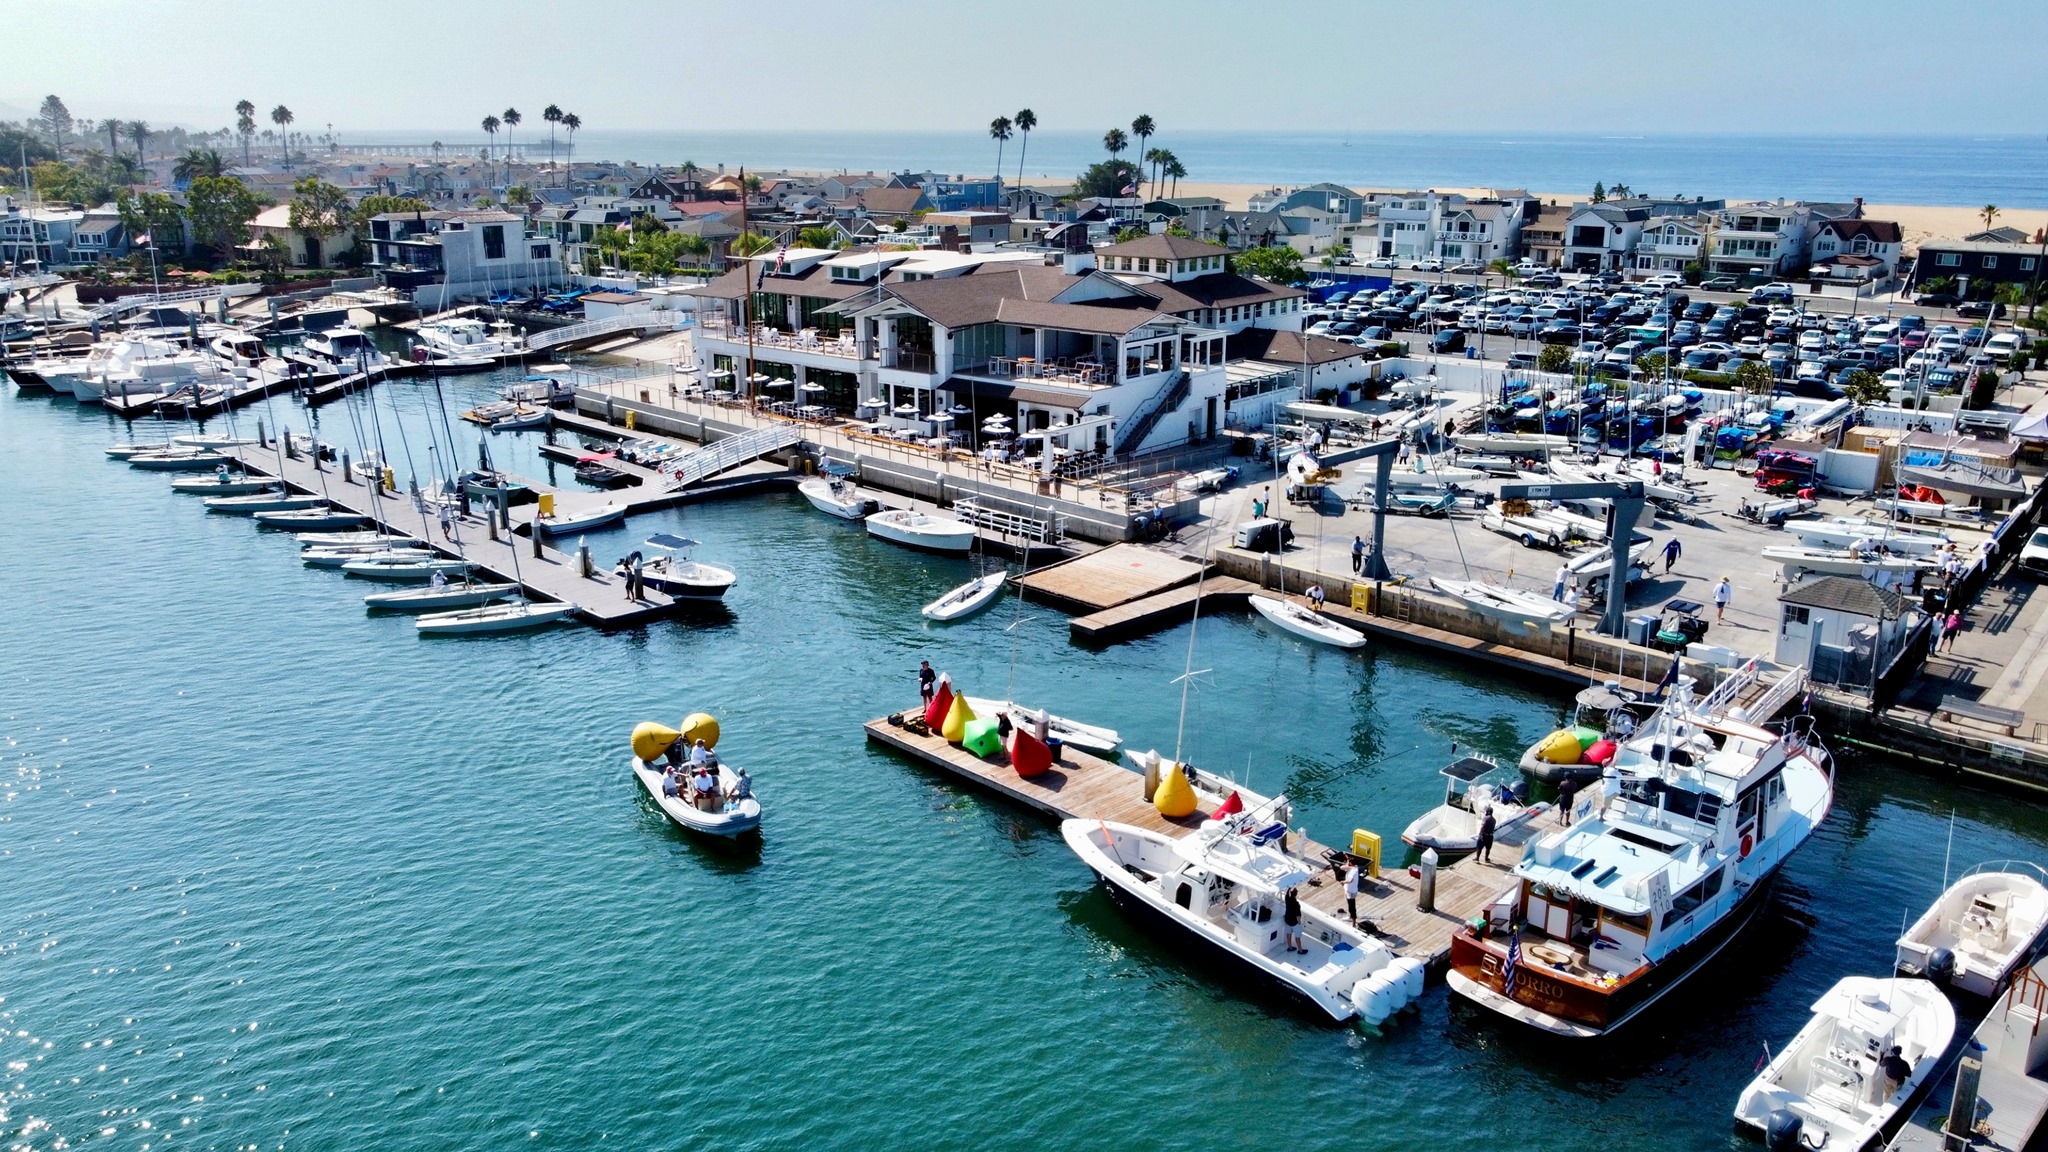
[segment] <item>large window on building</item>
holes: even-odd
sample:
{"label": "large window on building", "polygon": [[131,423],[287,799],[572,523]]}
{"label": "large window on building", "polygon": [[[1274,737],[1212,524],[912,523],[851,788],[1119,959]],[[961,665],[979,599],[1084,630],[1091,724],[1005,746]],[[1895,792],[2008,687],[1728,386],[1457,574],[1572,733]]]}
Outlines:
{"label": "large window on building", "polygon": [[487,260],[504,260],[506,250],[504,229],[503,225],[487,225],[482,228],[484,244],[484,253]]}

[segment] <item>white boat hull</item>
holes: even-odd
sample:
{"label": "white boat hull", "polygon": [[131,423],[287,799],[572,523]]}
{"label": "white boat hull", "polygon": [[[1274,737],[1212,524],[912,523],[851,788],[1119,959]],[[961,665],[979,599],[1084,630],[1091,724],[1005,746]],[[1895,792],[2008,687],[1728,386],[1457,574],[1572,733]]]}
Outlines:
{"label": "white boat hull", "polygon": [[873,512],[873,502],[853,494],[851,485],[845,486],[843,496],[832,483],[823,479],[809,479],[799,484],[799,491],[812,506],[828,515],[847,520],[861,520]]}
{"label": "white boat hull", "polygon": [[349,577],[396,582],[420,582],[430,580],[434,575],[457,576],[466,573],[470,566],[468,561],[456,559],[435,559],[423,558],[431,554],[422,553],[422,558],[386,554],[347,560],[338,566]]}
{"label": "white boat hull", "polygon": [[1571,619],[1572,613],[1564,604],[1528,593],[1470,581],[1431,579],[1436,590],[1458,601],[1475,614],[1511,623],[1546,627],[1563,623]]}
{"label": "white boat hull", "polygon": [[365,522],[366,518],[354,513],[312,510],[308,511],[278,511],[256,512],[253,517],[259,525],[266,528],[297,532],[342,530],[358,526]]}
{"label": "white boat hull", "polygon": [[260,493],[246,496],[209,497],[203,502],[209,513],[236,515],[251,515],[270,512],[300,512],[326,508],[326,499],[315,495],[288,495],[276,493]]}
{"label": "white boat hull", "polygon": [[256,495],[281,491],[281,485],[276,480],[256,479],[236,479],[222,480],[217,477],[184,477],[172,481],[171,487],[173,492],[220,497]]}
{"label": "white boat hull", "polygon": [[328,548],[314,548],[301,551],[301,562],[311,567],[340,568],[349,563],[401,553],[423,558],[433,555],[422,545],[409,545],[397,542],[383,544],[349,545]]}
{"label": "white boat hull", "polygon": [[1292,603],[1254,594],[1247,599],[1251,607],[1270,623],[1283,630],[1308,640],[1344,649],[1358,649],[1366,646],[1367,640],[1364,635]]}
{"label": "white boat hull", "polygon": [[[1064,717],[1047,714],[1048,737],[1062,741],[1065,746],[1098,755],[1113,756],[1121,741],[1120,734],[1114,730],[1080,723]],[[969,697],[966,702],[977,716],[991,716],[1006,713],[1014,726],[1035,732],[1036,711],[1008,701]]]}
{"label": "white boat hull", "polygon": [[446,635],[479,634],[523,630],[543,627],[566,620],[577,609],[574,604],[522,602],[495,604],[422,616],[415,621],[416,630],[423,635]]}
{"label": "white boat hull", "polygon": [[949,622],[964,619],[986,609],[1000,598],[1007,578],[1005,573],[998,572],[978,578],[956,588],[921,609],[921,614],[928,619],[941,622]]}
{"label": "white boat hull", "polygon": [[[681,796],[671,797],[664,794],[662,773],[636,757],[632,761],[633,772],[645,792],[673,823],[691,831],[730,839],[757,829],[761,820],[761,808],[757,798],[749,797],[739,800],[727,810],[722,802],[718,811],[700,809]],[[721,794],[730,790],[737,777],[722,762],[718,769]]]}
{"label": "white boat hull", "polygon": [[609,504],[584,512],[548,518],[535,517],[534,525],[536,530],[547,536],[555,536],[594,529],[622,521],[628,511],[625,505]]}
{"label": "white boat hull", "polygon": [[971,550],[975,538],[973,528],[961,522],[911,511],[892,510],[876,513],[865,518],[865,524],[869,534],[880,539],[912,548],[944,553],[965,553]]}
{"label": "white boat hull", "polygon": [[708,600],[721,598],[736,582],[736,574],[727,569],[694,561],[671,565],[661,558],[643,567],[642,578],[647,587],[676,599]]}
{"label": "white boat hull", "polygon": [[517,592],[518,585],[509,583],[499,583],[459,585],[453,584],[439,588],[432,587],[370,594],[364,597],[366,608],[372,611],[417,612],[434,612],[481,606],[510,596]]}
{"label": "white boat hull", "polygon": [[1953,959],[1953,974],[1947,981],[1956,990],[1983,998],[1997,995],[2017,967],[2038,953],[2048,924],[2048,889],[2038,877],[2015,871],[1974,869],[1951,886],[1897,939],[1895,965],[1897,971],[1910,976],[1929,976],[1933,951],[1945,948]]}

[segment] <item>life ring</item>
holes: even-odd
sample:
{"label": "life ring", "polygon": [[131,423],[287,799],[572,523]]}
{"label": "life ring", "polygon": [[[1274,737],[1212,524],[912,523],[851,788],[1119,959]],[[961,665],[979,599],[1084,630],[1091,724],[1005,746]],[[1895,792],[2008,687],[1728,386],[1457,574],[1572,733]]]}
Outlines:
{"label": "life ring", "polygon": [[1743,836],[1740,845],[1740,857],[1746,859],[1751,852],[1754,846],[1754,840],[1752,834],[1746,832]]}

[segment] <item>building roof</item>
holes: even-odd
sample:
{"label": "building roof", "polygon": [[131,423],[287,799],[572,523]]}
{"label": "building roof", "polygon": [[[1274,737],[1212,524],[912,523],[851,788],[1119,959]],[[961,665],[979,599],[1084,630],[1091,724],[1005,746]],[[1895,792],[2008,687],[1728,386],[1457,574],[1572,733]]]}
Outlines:
{"label": "building roof", "polygon": [[1163,317],[1159,311],[1149,308],[1120,306],[1112,302],[1092,302],[1088,304],[1067,304],[1007,298],[1000,301],[995,318],[998,322],[1033,327],[1044,327],[1106,335],[1125,335]]}
{"label": "building roof", "polygon": [[1779,597],[1780,603],[1839,611],[1875,619],[1891,619],[1900,616],[1908,599],[1891,589],[1881,589],[1864,580],[1843,576],[1821,576],[1802,583]]}
{"label": "building roof", "polygon": [[1983,253],[2007,253],[2023,247],[2033,247],[2031,238],[2017,229],[2001,228],[1993,231],[1973,233],[1961,239],[1946,237],[1929,238],[1920,242],[1919,248],[1922,253],[1932,250]]}
{"label": "building roof", "polygon": [[742,263],[706,285],[689,290],[684,294],[726,300],[736,300],[753,291],[836,301],[858,295],[871,285],[832,280],[826,263],[820,262],[809,265],[799,272],[761,275],[759,267],[752,263]]}
{"label": "building roof", "polygon": [[[1304,361],[1303,335],[1292,331],[1254,327],[1229,335],[1226,340],[1226,360],[1250,359],[1298,365]],[[1364,349],[1347,343],[1318,336],[1307,336],[1306,359],[1313,367],[1361,358],[1365,355]]]}
{"label": "building roof", "polygon": [[1221,272],[1172,283],[1139,278],[1125,282],[1158,300],[1160,310],[1178,313],[1195,309],[1306,296],[1305,290],[1255,280],[1235,273]]}
{"label": "building roof", "polygon": [[1901,243],[1903,236],[1902,228],[1897,222],[1862,219],[1832,219],[1822,222],[1821,229],[1831,231],[1843,240],[1851,240],[1860,236],[1869,239],[1872,243],[1889,244]]}
{"label": "building roof", "polygon": [[1109,245],[1097,250],[1100,255],[1182,260],[1227,255],[1232,250],[1224,246],[1187,237],[1158,234],[1126,242]]}
{"label": "building roof", "polygon": [[287,203],[272,206],[264,209],[247,222],[250,227],[289,229],[291,205]]}
{"label": "building roof", "polygon": [[89,219],[74,230],[76,235],[93,235],[109,233],[121,227],[121,221],[117,219]]}
{"label": "building roof", "polygon": [[851,200],[872,215],[897,216],[907,216],[926,203],[923,189],[918,187],[902,188],[875,186],[856,192]]}

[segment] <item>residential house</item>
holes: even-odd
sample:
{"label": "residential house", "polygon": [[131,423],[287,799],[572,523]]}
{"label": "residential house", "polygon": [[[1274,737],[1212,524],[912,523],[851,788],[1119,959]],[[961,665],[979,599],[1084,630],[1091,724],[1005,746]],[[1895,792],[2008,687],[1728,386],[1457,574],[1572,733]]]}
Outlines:
{"label": "residential house", "polygon": [[117,209],[110,204],[87,212],[73,232],[72,261],[82,264],[123,256],[129,251],[130,241]]}
{"label": "residential house", "polygon": [[1565,237],[1569,219],[1574,209],[1568,206],[1561,207],[1554,204],[1541,206],[1533,218],[1526,220],[1521,229],[1522,257],[1547,267],[1562,267],[1564,262]]}
{"label": "residential house", "polygon": [[46,271],[69,266],[79,262],[71,253],[75,232],[85,221],[86,213],[81,209],[62,204],[31,208],[14,208],[0,215],[0,260],[22,270],[33,268]]}
{"label": "residential house", "polygon": [[1897,273],[1903,245],[1903,230],[1898,222],[1855,218],[1822,220],[1815,230],[1812,238],[1810,274],[1817,279],[1857,283],[1886,283]]}
{"label": "residential house", "polygon": [[2048,269],[2048,235],[2041,234],[2031,237],[2017,228],[2002,227],[1969,234],[1960,239],[1934,238],[1920,243],[1910,282],[1915,289],[1934,279],[1956,280],[1959,292],[1966,292],[1970,283],[2035,284]]}
{"label": "residential house", "polygon": [[971,244],[992,244],[1009,242],[1011,218],[1008,212],[991,210],[981,211],[964,210],[960,211],[935,211],[922,218],[926,229],[953,229],[959,238]]}
{"label": "residential house", "polygon": [[1062,186],[1006,186],[1003,196],[1003,207],[1011,213],[1013,219],[1049,219],[1055,205],[1063,199],[1071,197],[1073,187],[1070,183]]}
{"label": "residential house", "polygon": [[[495,209],[470,211],[388,214],[373,219],[371,247],[379,281],[389,287],[413,291],[415,303],[424,308],[439,309],[464,299],[481,299],[502,293],[524,294],[560,286],[566,279],[557,239],[528,229],[522,217]],[[377,224],[383,221],[388,238],[379,239]]]}
{"label": "residential house", "polygon": [[1577,272],[1620,271],[1628,267],[1635,247],[1650,217],[1648,207],[1618,202],[1576,205],[1567,219],[1562,265]]}
{"label": "residential house", "polygon": [[1370,366],[1365,350],[1349,343],[1283,329],[1252,327],[1233,333],[1226,342],[1226,399],[1229,428],[1247,430],[1262,428],[1281,417],[1283,405],[1305,397],[1312,399],[1331,393],[1342,393],[1370,379]]}
{"label": "residential house", "polygon": [[246,223],[250,239],[240,247],[250,255],[259,255],[270,250],[270,241],[274,239],[283,244],[286,263],[294,267],[318,268],[327,266],[337,255],[356,246],[356,237],[352,228],[344,227],[324,237],[293,227],[291,223],[291,204],[285,203],[264,209]]}
{"label": "residential house", "polygon": [[974,209],[995,209],[1001,205],[1001,182],[997,177],[967,179],[963,174],[949,178],[928,175],[921,185],[926,201],[935,211],[953,212]]}
{"label": "residential house", "polygon": [[1512,259],[1519,250],[1525,203],[1534,203],[1526,200],[1475,199],[1453,196],[1447,199],[1435,227],[1434,255],[1447,263],[1472,262],[1484,265],[1498,259]]}
{"label": "residential house", "polygon": [[850,199],[851,215],[856,218],[872,219],[880,223],[889,223],[910,218],[923,211],[931,211],[934,207],[922,188],[871,187],[854,193]]}
{"label": "residential house", "polygon": [[1277,195],[1262,194],[1249,206],[1252,210],[1283,213],[1291,209],[1312,208],[1328,215],[1341,225],[1361,223],[1368,199],[1352,189],[1332,183],[1319,183],[1302,188],[1293,189]]}
{"label": "residential house", "polygon": [[1628,273],[1638,278],[1661,274],[1683,274],[1688,266],[1701,263],[1702,249],[1713,219],[1708,213],[1689,217],[1667,216],[1647,221],[1629,261]]}
{"label": "residential house", "polygon": [[1805,268],[1809,261],[1809,241],[1817,209],[1827,209],[1825,216],[1853,217],[1860,214],[1860,205],[1818,205],[1778,201],[1739,202],[1715,212],[1713,243],[1707,270],[1714,275],[1747,275],[1764,278],[1793,274]]}

